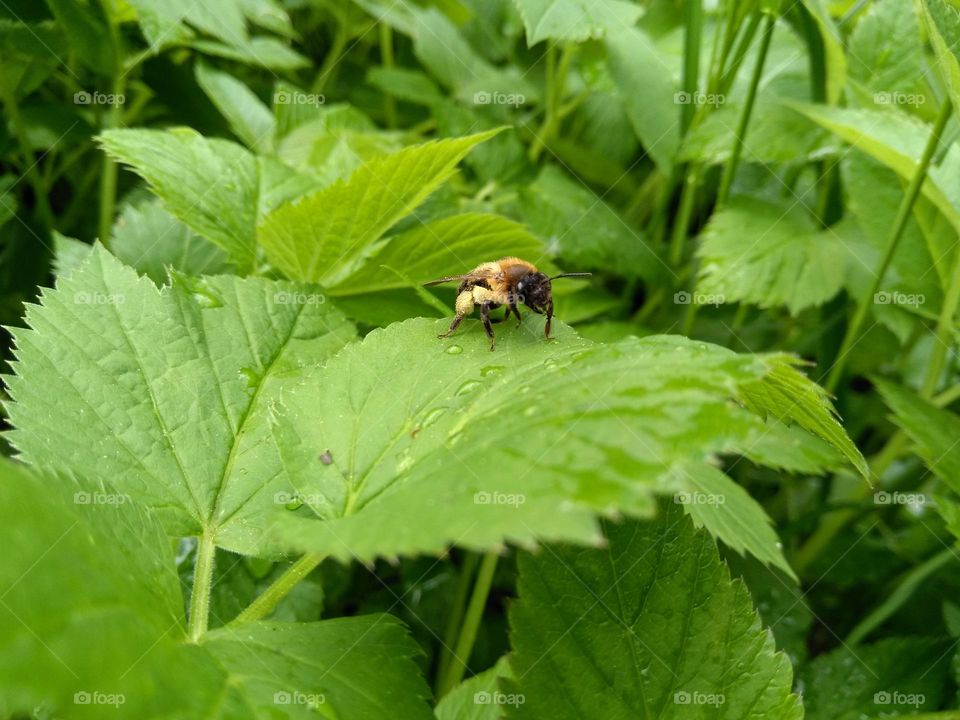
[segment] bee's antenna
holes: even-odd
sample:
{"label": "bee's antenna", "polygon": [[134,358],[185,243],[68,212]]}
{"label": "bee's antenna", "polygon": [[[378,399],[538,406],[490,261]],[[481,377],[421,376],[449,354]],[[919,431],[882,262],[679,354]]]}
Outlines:
{"label": "bee's antenna", "polygon": [[589,272],[573,272],[569,273],[562,273],[548,279],[552,280],[560,278],[581,277],[589,277],[593,274]]}

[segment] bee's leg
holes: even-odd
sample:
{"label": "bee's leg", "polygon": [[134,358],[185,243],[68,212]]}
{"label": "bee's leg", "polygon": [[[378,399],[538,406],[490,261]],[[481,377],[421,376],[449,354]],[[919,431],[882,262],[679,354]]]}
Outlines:
{"label": "bee's leg", "polygon": [[494,349],[495,338],[490,319],[490,303],[483,303],[481,306],[481,318],[483,325],[485,331],[490,340],[490,350],[493,351]]}
{"label": "bee's leg", "polygon": [[551,321],[553,314],[553,303],[552,299],[547,302],[546,308],[545,338],[550,339]]}
{"label": "bee's leg", "polygon": [[470,290],[465,290],[458,295],[455,306],[456,310],[456,315],[447,332],[437,336],[441,338],[449,337],[456,329],[462,321],[463,318],[472,312],[474,304],[472,294]]}
{"label": "bee's leg", "polygon": [[511,301],[507,306],[507,310],[505,319],[509,318],[511,311],[516,315],[518,321],[517,326],[518,328],[522,323],[522,318],[519,312],[518,308],[516,304]]}

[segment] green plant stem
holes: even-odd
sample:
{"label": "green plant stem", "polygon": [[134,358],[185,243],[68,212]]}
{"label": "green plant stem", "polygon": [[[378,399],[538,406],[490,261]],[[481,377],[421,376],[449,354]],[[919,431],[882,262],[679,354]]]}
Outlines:
{"label": "green plant stem", "polygon": [[263,618],[270,614],[288,593],[323,561],[324,555],[312,553],[307,553],[295,562],[245,609],[236,617],[233,623],[242,623],[255,621]]}
{"label": "green plant stem", "polygon": [[717,92],[726,95],[732,86],[752,43],[760,24],[762,13],[754,13],[751,18],[733,53],[733,58],[729,66],[724,72],[718,84]]}
{"label": "green plant stem", "polygon": [[438,684],[437,697],[441,698],[462,680],[476,637],[488,597],[499,556],[491,550],[483,556],[467,609],[454,650],[452,659],[444,675]]}
{"label": "green plant stem", "polygon": [[[118,167],[105,151],[103,153],[101,170],[98,221],[98,239],[103,246],[109,247],[113,226],[118,174]],[[112,68],[111,91],[114,97],[114,102],[109,108],[102,124],[103,130],[119,127],[121,115],[121,104],[118,100],[124,94],[125,84],[121,58],[122,54],[118,28],[114,19],[110,17],[108,21],[110,37],[110,41],[113,47],[115,61]]]}
{"label": "green plant stem", "polygon": [[756,61],[745,101],[738,120],[730,159],[724,168],[718,191],[717,205],[721,206],[727,201],[732,184],[742,153],[749,123],[770,45],[776,21],[776,16],[772,14],[767,16]]}
{"label": "green plant stem", "polygon": [[935,332],[935,341],[932,351],[924,382],[920,392],[921,397],[928,398],[933,395],[942,374],[946,359],[948,349],[953,345],[953,322],[960,300],[960,249],[954,249],[954,265],[950,275],[950,283],[944,297]]}
{"label": "green plant stem", "polygon": [[215,559],[215,546],[213,531],[204,531],[198,540],[193,583],[191,593],[188,632],[189,638],[196,643],[208,629],[210,597]]}
{"label": "green plant stem", "polygon": [[454,599],[445,630],[435,677],[435,692],[439,698],[440,683],[449,671],[449,666],[453,656],[453,647],[457,640],[458,631],[461,626],[471,584],[480,558],[476,553],[468,552],[464,557]]}
{"label": "green plant stem", "polygon": [[[385,23],[381,22],[379,26],[379,41],[382,62],[382,66],[389,69],[394,67],[395,63],[393,45],[393,32],[391,27]],[[385,114],[388,127],[392,129],[397,126],[397,114],[395,98],[389,94],[385,94]]]}
{"label": "green plant stem", "polygon": [[931,575],[948,563],[958,557],[953,548],[948,547],[904,574],[893,591],[883,603],[865,617],[851,632],[846,639],[846,644],[851,645],[858,644],[890,617],[907,602],[920,585]]}
{"label": "green plant stem", "polygon": [[687,0],[686,21],[682,86],[691,101],[681,106],[681,134],[685,135],[691,125],[696,108],[693,98],[698,91],[699,57],[701,42],[703,19],[702,0]]}
{"label": "green plant stem", "polygon": [[902,200],[888,238],[882,260],[875,273],[874,280],[861,297],[849,324],[826,383],[827,391],[834,392],[839,384],[850,351],[859,338],[859,333],[868,312],[872,300],[880,288],[883,279],[895,253],[925,179],[930,163],[938,145],[941,133],[952,114],[951,101],[948,99],[941,108],[919,163]]}
{"label": "green plant stem", "polygon": [[673,229],[671,240],[670,261],[674,267],[679,266],[682,261],[685,243],[695,202],[696,191],[699,183],[699,178],[696,170],[692,170],[687,176],[682,190],[677,215]]}
{"label": "green plant stem", "polygon": [[333,73],[334,69],[342,56],[348,41],[348,36],[345,27],[344,21],[340,20],[337,24],[333,40],[329,49],[319,70],[312,86],[312,92],[318,94],[323,92]]}

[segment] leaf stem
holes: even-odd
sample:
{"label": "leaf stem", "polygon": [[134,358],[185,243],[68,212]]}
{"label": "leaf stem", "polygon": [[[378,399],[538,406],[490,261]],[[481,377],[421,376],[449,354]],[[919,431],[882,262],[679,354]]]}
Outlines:
{"label": "leaf stem", "polygon": [[458,630],[461,626],[471,584],[480,558],[476,553],[468,552],[464,557],[453,603],[446,627],[435,677],[435,693],[440,696],[440,683],[449,671],[449,666],[453,656],[453,647],[457,640]]}
{"label": "leaf stem", "polygon": [[190,602],[188,634],[191,641],[197,642],[207,630],[208,626],[210,598],[215,560],[215,550],[214,533],[206,528],[198,540],[193,583]]}
{"label": "leaf stem", "polygon": [[557,131],[560,121],[561,103],[566,82],[566,78],[574,51],[575,46],[571,44],[565,45],[558,63],[556,56],[556,45],[551,43],[546,53],[545,110],[544,120],[536,134],[529,150],[529,159],[535,162]]}
{"label": "leaf stem", "polygon": [[499,556],[495,551],[489,551],[483,557],[463,623],[454,650],[452,659],[445,674],[438,680],[437,697],[441,698],[461,681],[467,668],[466,664],[470,657],[488,597]]}
{"label": "leaf stem", "polygon": [[886,600],[862,620],[851,632],[846,639],[846,644],[853,645],[858,644],[906,603],[922,582],[946,564],[957,558],[957,554],[951,546],[945,549],[904,574],[893,591]]}
{"label": "leaf stem", "polygon": [[776,16],[768,13],[766,20],[757,57],[746,98],[738,120],[730,159],[724,168],[719,187],[717,198],[717,207],[721,206],[727,201],[734,177],[742,154],[750,118],[753,110],[766,59],[770,46],[774,28],[776,23]]}
{"label": "leaf stem", "polygon": [[[394,67],[395,62],[393,46],[393,32],[391,27],[382,21],[379,27],[379,38],[382,66],[389,69]],[[391,94],[385,93],[385,113],[387,125],[391,130],[397,126],[397,111],[395,99]]]}
{"label": "leaf stem", "polygon": [[849,323],[835,362],[830,371],[826,384],[827,391],[835,392],[843,373],[846,361],[852,348],[859,338],[859,333],[865,319],[872,300],[878,291],[898,246],[920,192],[933,156],[939,143],[940,137],[952,113],[952,102],[948,99],[943,105],[937,118],[921,158],[900,205],[886,245],[885,251],[872,283],[860,299],[855,312]]}
{"label": "leaf stem", "polygon": [[244,623],[259,620],[270,614],[290,591],[322,562],[325,556],[321,554],[307,553],[296,561],[245,609],[234,619],[233,623]]}
{"label": "leaf stem", "polygon": [[702,0],[687,0],[682,87],[690,102],[681,105],[681,135],[685,135],[691,125],[696,108],[694,98],[698,90],[699,76],[699,59],[703,22]]}
{"label": "leaf stem", "polygon": [[[104,149],[101,168],[98,222],[98,239],[104,247],[109,247],[114,218],[118,173],[118,166]],[[124,92],[125,85],[121,57],[121,45],[116,20],[108,13],[110,41],[113,47],[114,59],[111,81],[111,90],[113,101],[102,124],[103,129],[115,128],[120,124],[121,110],[121,103],[120,99]]]}
{"label": "leaf stem", "polygon": [[947,356],[947,352],[953,343],[953,322],[960,300],[960,249],[954,249],[954,263],[950,278],[950,282],[943,300],[934,335],[935,341],[924,382],[919,395],[924,398],[930,398],[936,389],[942,373]]}

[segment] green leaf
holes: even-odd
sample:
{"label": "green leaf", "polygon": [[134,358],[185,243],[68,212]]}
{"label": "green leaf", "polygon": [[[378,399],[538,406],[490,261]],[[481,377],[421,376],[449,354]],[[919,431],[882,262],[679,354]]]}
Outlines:
{"label": "green leaf", "polygon": [[606,41],[608,57],[607,64],[621,100],[635,133],[662,173],[670,174],[680,145],[680,131],[679,127],[680,107],[677,103],[677,89],[670,66],[650,37],[638,28],[618,28],[608,34]]}
{"label": "green leaf", "polygon": [[256,158],[241,146],[228,141],[205,138],[191,130],[183,129],[168,131],[122,129],[104,131],[99,142],[112,157],[131,166],[137,174],[144,178],[169,211],[191,229],[221,247],[242,272],[249,271],[254,265],[256,254],[255,228],[258,191],[258,167]]}
{"label": "green leaf", "polygon": [[265,719],[317,717],[309,701],[315,700],[322,716],[385,719],[433,717],[425,701],[429,693],[413,659],[419,651],[397,619],[382,614],[306,623],[252,623],[237,628],[225,627],[208,634],[200,646],[186,643],[182,601],[168,541],[155,520],[130,497],[107,487],[80,487],[62,478],[29,476],[5,460],[0,463],[0,540],[19,551],[0,567],[0,582],[6,590],[0,608],[0,706],[17,716],[42,706],[57,717],[86,718],[177,718],[192,717]]}
{"label": "green leaf", "polygon": [[[438,342],[435,335],[448,327],[448,321],[411,320],[369,333],[363,341],[346,347],[322,369],[307,377],[288,398],[273,433],[291,479],[304,501],[303,513],[276,530],[281,544],[346,560],[440,551],[450,542],[485,550],[508,541],[528,545],[539,539],[597,540],[594,513],[615,511],[644,517],[652,513],[655,494],[676,492],[667,482],[678,469],[713,463],[715,456],[746,445],[766,427],[759,417],[729,400],[765,384],[767,372],[778,372],[783,359],[741,356],[721,348],[674,337],[631,338],[612,345],[589,344],[561,324],[554,344],[543,342],[543,320],[528,315],[521,328],[498,325],[496,352],[491,354],[477,324],[468,320],[457,336]],[[783,406],[829,425],[829,405],[810,407],[802,374],[798,386],[778,388]],[[757,540],[724,532],[731,545],[753,549]],[[777,552],[772,535],[763,535],[763,557]],[[757,510],[738,497],[730,504],[734,512]],[[737,527],[722,515],[710,528]],[[317,459],[326,452],[331,464],[321,465]]]}
{"label": "green leaf", "polygon": [[0,18],[0,98],[4,98],[5,105],[8,97],[19,98],[27,95],[42,84],[47,77],[61,62],[51,48],[63,46],[64,37],[52,21],[31,24]]}
{"label": "green leaf", "polygon": [[740,397],[753,409],[761,414],[787,424],[794,423],[824,440],[840,452],[864,478],[869,479],[869,469],[865,459],[844,430],[824,388],[808,379],[796,366],[802,363],[799,359],[786,355],[775,355],[768,358],[769,370],[762,383],[756,383],[745,387]]}
{"label": "green leaf", "polygon": [[601,39],[611,33],[633,25],[642,14],[642,8],[636,4],[622,0],[514,0],[522,18],[526,32],[528,46],[532,46],[543,40],[582,42],[589,39]]}
{"label": "green leaf", "polygon": [[937,60],[936,66],[945,81],[950,99],[952,101],[955,113],[960,112],[960,59],[957,55],[958,43],[960,39],[960,10],[943,0],[915,0],[915,6],[923,18],[930,42],[934,49]]}
{"label": "green leaf", "polygon": [[42,305],[27,310],[27,328],[14,332],[18,352],[10,387],[11,441],[28,463],[65,469],[83,477],[111,477],[120,489],[155,509],[171,536],[214,534],[218,545],[245,554],[263,553],[262,535],[283,506],[276,504],[274,494],[290,490],[270,437],[270,426],[293,385],[309,367],[315,366],[353,337],[353,330],[340,313],[324,303],[316,288],[255,278],[244,280],[229,275],[196,279],[177,277],[172,287],[159,290],[100,248],[95,250],[85,264],[42,295]]}
{"label": "green leaf", "polygon": [[224,252],[214,244],[195,234],[185,225],[168,213],[156,197],[125,205],[115,222],[110,247],[118,259],[150,277],[157,285],[168,283],[168,267],[183,274],[195,276],[228,272],[233,268]]}
{"label": "green leaf", "polygon": [[552,254],[558,256],[571,269],[604,269],[629,277],[640,276],[652,281],[664,279],[667,267],[654,252],[646,237],[636,231],[610,206],[585,186],[551,165],[543,169],[536,180],[521,190],[520,202],[523,219],[546,243]]}
{"label": "green leaf", "polygon": [[893,411],[896,424],[908,435],[915,445],[916,452],[924,461],[927,467],[955,491],[960,492],[960,446],[956,441],[960,436],[960,419],[956,414],[936,406],[909,390],[883,379],[876,379],[875,383],[887,405]]}
{"label": "green leaf", "polygon": [[782,545],[769,517],[763,507],[721,470],[706,464],[679,466],[666,485],[674,491],[674,502],[680,504],[698,527],[705,527],[716,537],[740,554],[749,553],[764,563],[781,569],[792,579],[796,581],[797,577],[782,553]]}
{"label": "green leaf", "polygon": [[504,707],[516,700],[499,690],[499,679],[510,675],[510,667],[506,658],[502,658],[495,666],[466,680],[452,690],[440,700],[435,710],[436,720],[500,720]]}
{"label": "green leaf", "polygon": [[[908,182],[913,177],[930,133],[930,127],[912,116],[897,110],[883,111],[841,108],[794,103],[790,106],[890,168]],[[954,168],[931,166],[921,191],[945,216],[956,229],[960,230],[960,192]]]}
{"label": "green leaf", "polygon": [[271,151],[275,129],[275,121],[271,110],[243,83],[231,75],[199,62],[196,67],[196,77],[199,85],[226,119],[231,129],[246,146],[255,152],[265,154]]}
{"label": "green leaf", "polygon": [[850,36],[848,58],[850,79],[875,93],[902,92],[906,94],[918,89],[918,79],[924,74],[923,51],[917,18],[911,3],[898,0],[880,0],[869,5],[859,20]]}
{"label": "green leaf", "polygon": [[834,297],[843,286],[846,256],[841,238],[834,229],[818,230],[802,208],[798,209],[792,204],[779,204],[740,196],[714,213],[703,233],[701,245],[697,253],[701,262],[697,290],[706,295],[720,296],[722,302],[747,302],[767,308],[785,305],[795,315],[807,307],[820,305]]}
{"label": "green leaf", "polygon": [[[847,63],[847,55],[841,34],[830,16],[826,3],[822,0],[801,0],[802,4],[814,19],[822,39],[825,66],[826,100],[827,104],[833,105],[839,101],[846,81]],[[811,42],[811,52],[815,51]]]}
{"label": "green leaf", "polygon": [[545,251],[542,243],[522,225],[501,216],[479,213],[466,213],[423,224],[387,240],[370,254],[358,270],[330,290],[332,295],[357,294],[407,287],[407,283],[390,268],[402,269],[403,273],[419,283],[456,273],[467,272],[484,261],[507,256],[518,256],[537,263]]}
{"label": "green leaf", "polygon": [[802,719],[800,699],[791,693],[792,671],[787,657],[775,651],[772,634],[762,627],[744,584],[733,582],[709,535],[696,531],[678,508],[665,505],[655,521],[603,525],[610,545],[602,550],[549,546],[537,554],[520,556],[519,601],[510,607],[511,665],[517,681],[504,681],[504,690],[522,695],[524,704],[507,707],[508,718],[686,718],[695,717]]}
{"label": "green leaf", "polygon": [[372,160],[359,168],[347,179],[283,205],[267,215],[259,226],[259,238],[271,263],[292,279],[332,284],[344,276],[354,262],[388,229],[411,212],[454,173],[457,164],[474,146],[495,135],[496,130],[460,138],[439,140],[406,148],[396,153]]}
{"label": "green leaf", "polygon": [[115,44],[111,42],[107,19],[104,15],[101,3],[91,0],[45,0],[56,20],[59,27],[65,30],[71,46],[81,63],[98,75],[109,77],[113,74],[119,61],[115,54]]}
{"label": "green leaf", "polygon": [[865,717],[888,717],[892,715],[916,715],[919,711],[938,709],[945,694],[945,683],[950,664],[949,641],[940,639],[928,638],[891,637],[869,646],[852,648],[843,646],[819,657],[806,666],[802,674],[807,720],[858,720]]}

